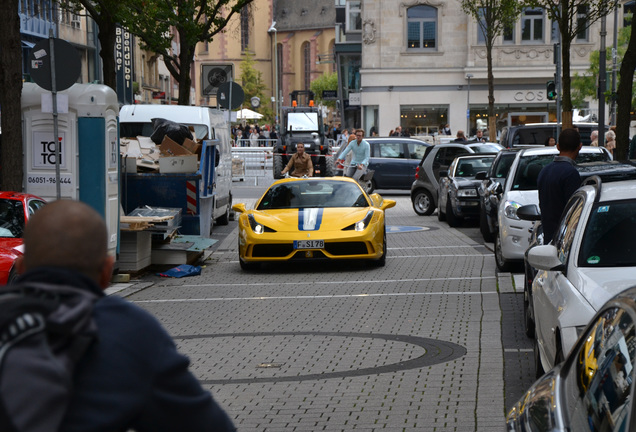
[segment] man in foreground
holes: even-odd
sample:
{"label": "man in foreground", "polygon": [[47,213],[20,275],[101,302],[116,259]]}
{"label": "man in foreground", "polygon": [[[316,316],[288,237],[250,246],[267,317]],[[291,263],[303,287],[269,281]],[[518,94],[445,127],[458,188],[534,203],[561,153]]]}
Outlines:
{"label": "man in foreground", "polygon": [[566,129],[561,132],[556,146],[560,153],[555,157],[554,161],[544,167],[540,172],[537,180],[539,196],[539,204],[541,212],[541,220],[543,228],[545,245],[551,241],[557,229],[561,216],[568,200],[579,187],[581,183],[581,177],[575,166],[575,161],[582,146],[579,132],[574,129]]}
{"label": "man in foreground", "polygon": [[[20,273],[19,284],[42,283],[80,288],[90,291],[96,298],[92,311],[92,318],[96,327],[96,337],[78,362],[74,372],[73,393],[60,429],[65,432],[78,431],[124,431],[132,429],[138,431],[235,431],[232,421],[188,370],[189,360],[178,352],[172,339],[151,314],[118,297],[105,297],[102,290],[108,287],[112,273],[114,258],[107,255],[107,228],[99,214],[87,205],[76,201],[60,200],[47,205],[34,214],[27,224],[24,235],[24,255],[17,263]],[[32,402],[37,403],[37,397],[34,393]]]}
{"label": "man in foreground", "polygon": [[305,149],[304,144],[301,142],[297,144],[297,150],[295,154],[291,157],[288,163],[285,168],[281,172],[282,176],[292,170],[290,175],[294,177],[301,177],[305,176],[310,177],[313,175],[313,164],[309,155],[305,153]]}
{"label": "man in foreground", "polygon": [[353,155],[350,166],[345,167],[344,175],[353,179],[358,180],[364,175],[369,164],[370,152],[370,144],[364,139],[364,130],[360,129],[355,131],[356,140],[349,143],[344,151],[339,155],[339,162],[343,165],[346,155],[351,151]]}

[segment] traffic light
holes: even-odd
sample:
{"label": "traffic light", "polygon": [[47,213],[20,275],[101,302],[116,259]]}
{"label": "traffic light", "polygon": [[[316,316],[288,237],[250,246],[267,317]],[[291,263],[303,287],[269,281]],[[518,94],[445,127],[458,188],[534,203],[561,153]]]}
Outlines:
{"label": "traffic light", "polygon": [[549,81],[547,81],[546,85],[547,95],[547,99],[550,100],[555,100],[557,97],[555,82],[552,80]]}

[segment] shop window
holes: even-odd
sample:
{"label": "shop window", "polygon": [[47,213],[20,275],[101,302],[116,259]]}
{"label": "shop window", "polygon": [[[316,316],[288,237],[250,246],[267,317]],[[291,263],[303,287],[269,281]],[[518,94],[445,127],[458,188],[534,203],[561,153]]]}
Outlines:
{"label": "shop window", "polygon": [[437,41],[438,13],[437,9],[431,6],[423,5],[419,5],[407,8],[407,39],[406,41],[408,50],[437,50],[438,45]]}

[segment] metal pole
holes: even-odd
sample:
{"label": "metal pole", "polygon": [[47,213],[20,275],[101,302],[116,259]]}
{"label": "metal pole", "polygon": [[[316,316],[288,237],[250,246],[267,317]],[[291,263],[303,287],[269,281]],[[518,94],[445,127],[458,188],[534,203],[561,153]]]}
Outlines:
{"label": "metal pole", "polygon": [[52,108],[54,124],[55,159],[56,198],[59,200],[61,198],[60,169],[61,143],[59,139],[58,122],[57,99],[55,63],[55,59],[53,29],[51,28],[49,32],[50,65],[51,75],[51,80]]}
{"label": "metal pole", "polygon": [[599,146],[604,146],[605,130],[605,100],[606,78],[606,16],[601,17],[599,63],[598,98],[599,102],[598,129],[599,136],[598,141]]}
{"label": "metal pole", "polygon": [[280,107],[279,100],[279,74],[278,65],[277,42],[277,31],[278,30],[274,29],[274,51],[275,73],[275,108],[276,112],[275,115],[276,117],[274,126],[276,126],[280,120],[279,105]]}
{"label": "metal pole", "polygon": [[562,90],[561,67],[561,45],[560,41],[561,37],[559,31],[559,41],[556,45],[556,68],[555,81],[557,92],[556,106],[557,114],[557,125],[556,137],[557,141],[561,131],[562,123]]}
{"label": "metal pole", "polygon": [[471,78],[474,76],[471,74],[467,74],[466,77],[468,81],[467,102],[467,126],[465,134],[466,137],[470,136],[470,98],[471,82]]}

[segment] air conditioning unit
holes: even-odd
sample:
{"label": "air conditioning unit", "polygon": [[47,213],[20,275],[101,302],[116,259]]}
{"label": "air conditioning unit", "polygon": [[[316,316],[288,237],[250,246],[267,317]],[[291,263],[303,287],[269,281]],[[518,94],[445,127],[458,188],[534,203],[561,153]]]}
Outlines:
{"label": "air conditioning unit", "polygon": [[71,20],[71,24],[73,27],[78,29],[81,28],[81,17],[78,15],[72,15]]}

